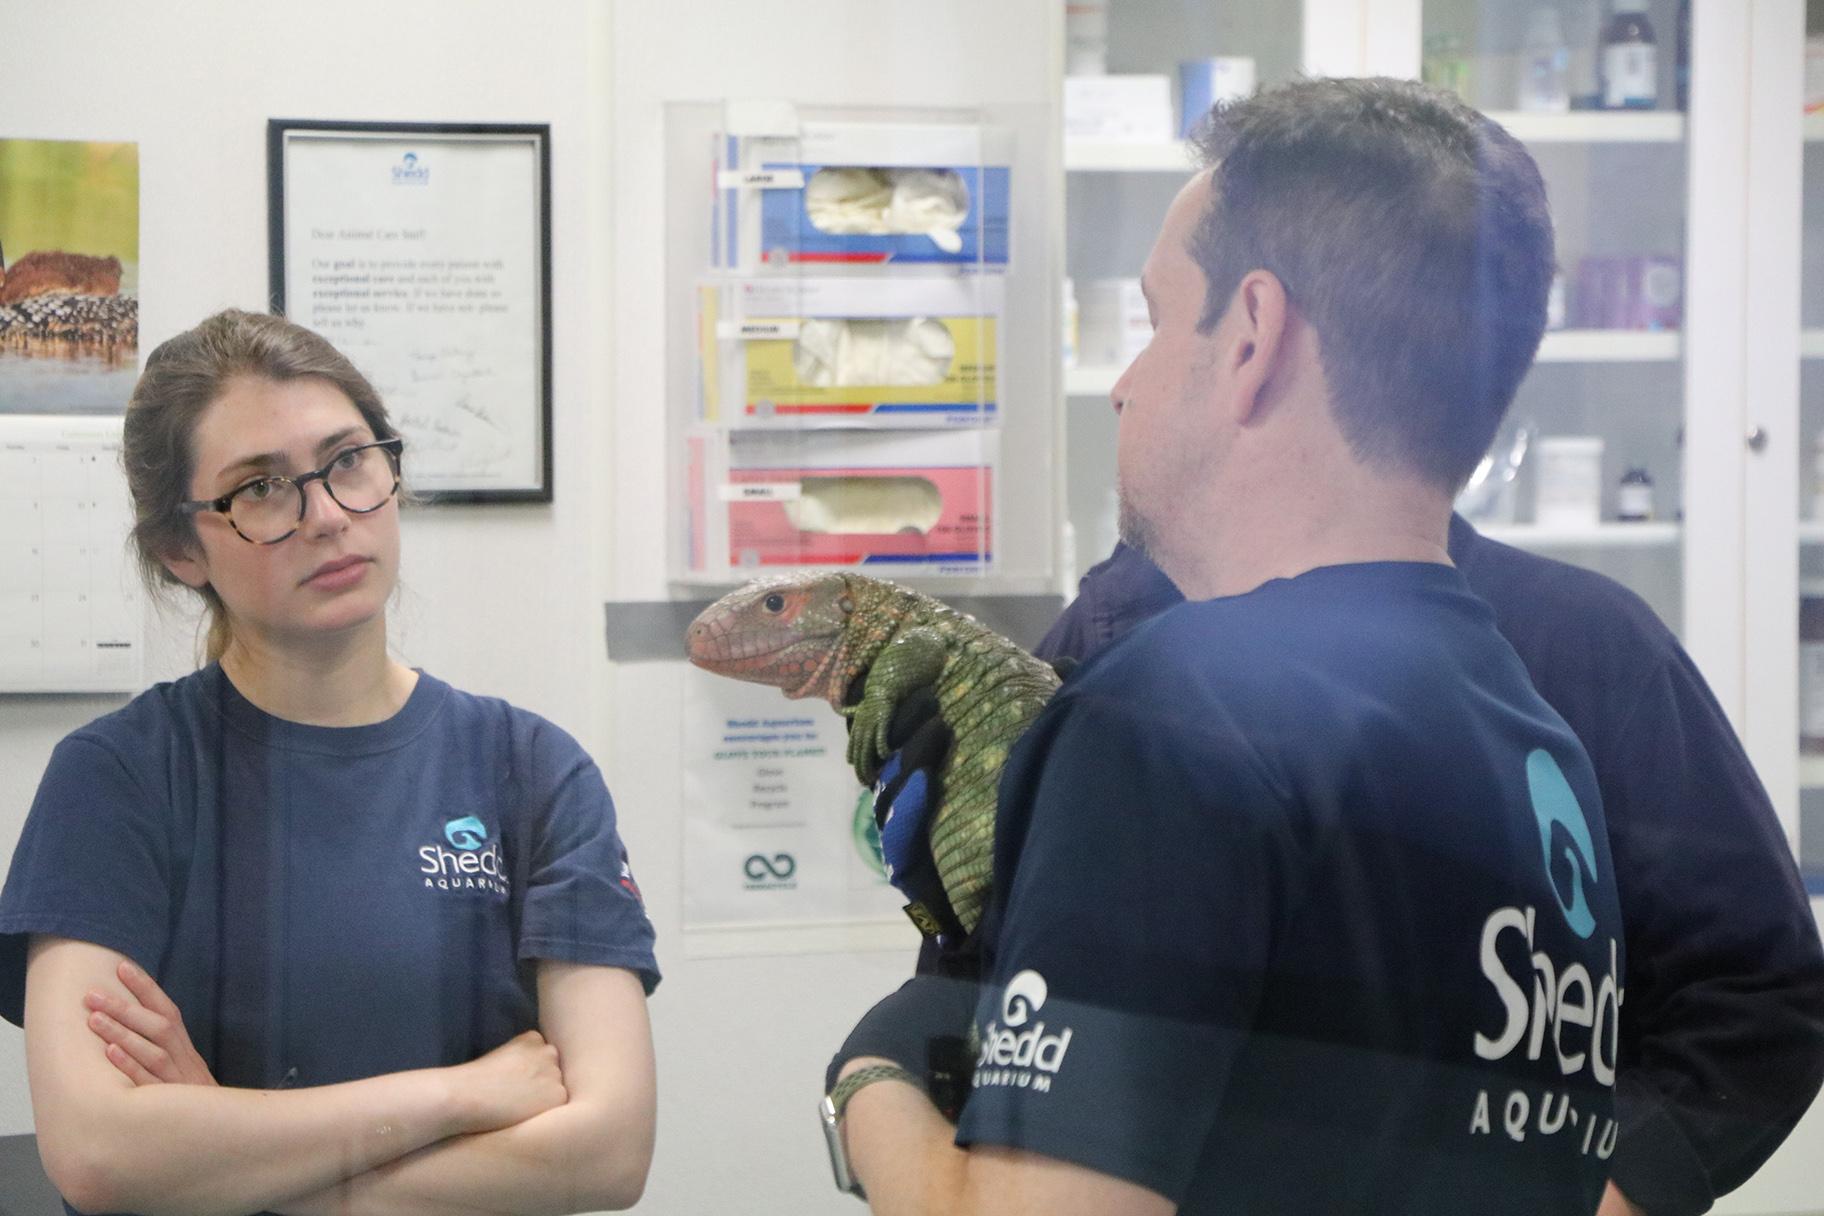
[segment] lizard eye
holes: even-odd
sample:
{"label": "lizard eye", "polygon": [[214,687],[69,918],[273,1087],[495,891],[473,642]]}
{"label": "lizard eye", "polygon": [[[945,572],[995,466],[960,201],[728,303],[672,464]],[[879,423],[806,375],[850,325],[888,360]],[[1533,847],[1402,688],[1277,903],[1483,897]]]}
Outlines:
{"label": "lizard eye", "polygon": [[778,613],[782,611],[785,605],[784,597],[778,593],[771,593],[763,601],[763,608],[770,613]]}

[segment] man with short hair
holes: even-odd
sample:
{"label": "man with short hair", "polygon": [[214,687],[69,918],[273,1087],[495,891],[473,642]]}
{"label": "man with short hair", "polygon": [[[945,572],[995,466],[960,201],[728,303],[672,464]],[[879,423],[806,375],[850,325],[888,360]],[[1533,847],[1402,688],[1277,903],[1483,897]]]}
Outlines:
{"label": "man with short hair", "polygon": [[1597,1206],[1618,1130],[1611,1116],[1623,962],[1613,869],[1594,776],[1578,740],[1542,700],[1445,553],[1453,497],[1492,438],[1540,339],[1553,260],[1550,218],[1537,168],[1517,141],[1453,98],[1403,81],[1317,80],[1285,86],[1220,111],[1203,144],[1209,163],[1174,200],[1142,278],[1155,335],[1112,393],[1119,417],[1122,527],[1191,599],[1109,648],[1068,682],[1011,755],[1000,793],[993,902],[978,933],[983,963],[972,1086],[954,1131],[923,1092],[928,1038],[956,1017],[941,979],[917,980],[869,1012],[839,1054],[825,1115],[837,1158],[883,1213],[1588,1213]]}

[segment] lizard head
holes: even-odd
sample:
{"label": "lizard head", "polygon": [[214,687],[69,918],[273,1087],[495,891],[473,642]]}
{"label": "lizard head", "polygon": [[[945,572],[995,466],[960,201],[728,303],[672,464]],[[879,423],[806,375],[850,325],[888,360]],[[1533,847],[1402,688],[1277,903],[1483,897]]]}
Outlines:
{"label": "lizard head", "polygon": [[830,695],[832,668],[851,620],[860,605],[859,589],[841,572],[765,579],[748,584],[716,601],[696,618],[687,631],[688,657],[693,664],[713,673],[781,688],[790,696]]}

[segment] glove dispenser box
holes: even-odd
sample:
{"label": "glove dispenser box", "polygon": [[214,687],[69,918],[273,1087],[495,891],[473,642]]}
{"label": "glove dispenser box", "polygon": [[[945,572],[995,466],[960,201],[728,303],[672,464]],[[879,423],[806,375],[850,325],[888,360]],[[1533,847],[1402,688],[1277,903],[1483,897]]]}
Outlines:
{"label": "glove dispenser box", "polygon": [[992,520],[999,433],[991,429],[945,432],[817,432],[794,434],[699,425],[687,437],[688,520],[686,566],[691,575],[710,581],[736,581],[773,570],[836,566],[866,566],[885,575],[980,575],[992,567]]}
{"label": "glove dispenser box", "polygon": [[724,137],[714,211],[715,266],[742,272],[768,267],[835,265],[927,264],[1005,266],[1008,262],[1012,133],[1000,128],[943,124],[806,122],[790,134],[730,134]]}
{"label": "glove dispenser box", "polygon": [[797,429],[858,427],[907,428],[973,426],[996,420],[1003,281],[996,276],[952,276],[915,278],[745,278],[700,287],[701,419],[730,426]]}

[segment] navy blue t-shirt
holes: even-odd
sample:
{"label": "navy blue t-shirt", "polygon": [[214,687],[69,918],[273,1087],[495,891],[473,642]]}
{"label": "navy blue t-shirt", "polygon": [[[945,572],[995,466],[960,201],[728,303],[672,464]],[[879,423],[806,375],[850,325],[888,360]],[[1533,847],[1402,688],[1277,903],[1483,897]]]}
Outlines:
{"label": "navy blue t-shirt", "polygon": [[250,704],[215,665],[158,687],[67,737],[56,747],[16,850],[0,903],[0,1013],[20,1022],[28,935],[77,938],[122,952],[148,971],[178,1005],[197,1049],[222,1084],[245,1087],[311,1086],[468,1061],[537,1024],[535,969],[538,959],[622,967],[638,973],[648,991],[658,982],[653,933],[627,862],[602,774],[572,738],[549,722],[495,699],[471,696],[423,673],[404,707],[386,722],[350,728],[313,727],[276,719]]}
{"label": "navy blue t-shirt", "polygon": [[994,900],[982,932],[987,979],[976,1015],[982,1046],[958,1142],[1023,1148],[1130,1180],[1171,1198],[1184,1213],[1591,1212],[1608,1174],[1621,959],[1615,883],[1594,777],[1578,740],[1534,692],[1519,661],[1456,571],[1443,565],[1383,563],[1324,568],[1235,597],[1178,607],[1101,653],[1068,682],[1013,752],[1001,787]]}

